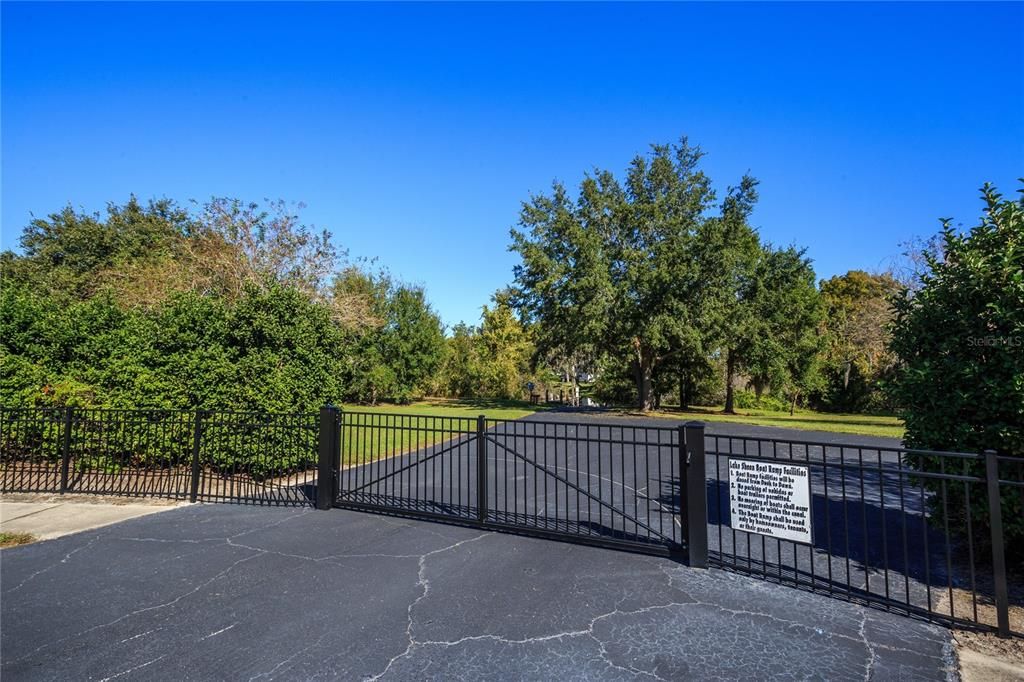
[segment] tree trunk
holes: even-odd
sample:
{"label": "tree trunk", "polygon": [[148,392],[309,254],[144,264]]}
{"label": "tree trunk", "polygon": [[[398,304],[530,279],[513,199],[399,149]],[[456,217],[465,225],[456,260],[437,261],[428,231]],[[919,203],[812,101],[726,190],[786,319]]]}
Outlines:
{"label": "tree trunk", "polygon": [[844,381],[843,385],[844,393],[848,388],[852,366],[852,361],[847,361],[845,364],[844,377]]}
{"label": "tree trunk", "polygon": [[726,398],[724,412],[727,414],[735,414],[734,403],[734,389],[733,387],[736,361],[733,350],[729,349],[727,353],[726,370]]}
{"label": "tree trunk", "polygon": [[652,358],[641,356],[639,360],[640,390],[639,395],[639,408],[641,412],[647,412],[654,408],[653,385],[652,377],[654,363]]}
{"label": "tree trunk", "polygon": [[798,399],[799,393],[798,391],[794,391],[791,403],[790,412],[790,416],[794,416],[795,406]]}
{"label": "tree trunk", "polygon": [[573,362],[570,367],[571,377],[570,383],[571,387],[571,394],[570,398],[572,406],[579,407],[580,402],[579,398],[580,394],[579,382],[578,378],[579,374],[577,365]]}
{"label": "tree trunk", "polygon": [[634,375],[636,394],[638,398],[638,403],[642,402],[643,390],[643,384],[640,363],[638,359],[632,359],[632,367]]}
{"label": "tree trunk", "polygon": [[680,372],[679,381],[679,394],[680,410],[686,410],[690,402],[689,383],[689,377],[688,373],[684,371],[685,372]]}
{"label": "tree trunk", "polygon": [[754,379],[753,383],[755,391],[755,395],[758,400],[761,398],[765,388],[765,382],[758,379]]}

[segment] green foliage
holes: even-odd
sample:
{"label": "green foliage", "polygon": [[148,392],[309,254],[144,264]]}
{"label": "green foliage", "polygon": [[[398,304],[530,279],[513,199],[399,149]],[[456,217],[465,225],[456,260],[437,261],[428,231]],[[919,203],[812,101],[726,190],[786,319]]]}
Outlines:
{"label": "green foliage", "polygon": [[828,409],[842,411],[860,411],[884,409],[887,405],[882,385],[893,365],[892,354],[888,351],[889,335],[888,327],[892,318],[890,298],[899,291],[899,283],[889,274],[873,274],[854,270],[821,282],[820,291],[826,315],[824,329],[825,347],[822,360],[825,382],[821,394],[821,403]]}
{"label": "green foliage", "polygon": [[790,411],[790,406],[777,396],[765,395],[757,396],[755,392],[751,391],[738,391],[735,396],[735,403],[737,408],[748,410],[752,409],[779,412]]}
{"label": "green foliage", "polygon": [[[421,290],[351,267],[336,273],[331,287],[327,285],[337,261],[327,233],[308,229],[280,202],[263,207],[217,198],[192,213],[163,200],[143,206],[133,198],[124,206],[109,205],[106,216],[79,214],[70,208],[27,226],[21,241],[23,253],[5,252],[0,260],[0,406],[249,411],[253,413],[314,413],[322,404],[387,397],[407,400],[421,392],[437,369],[444,352],[443,329]],[[211,456],[216,467],[231,467],[261,475],[306,464],[309,447],[286,443],[286,430],[256,429],[261,442],[227,441]],[[167,460],[167,453],[187,452],[187,432],[149,442],[147,434],[127,434],[133,448],[81,456],[78,466],[109,470]],[[263,462],[252,453],[269,448],[275,455]],[[120,438],[105,425],[94,425],[105,437]]]}
{"label": "green foliage", "polygon": [[157,310],[122,310],[105,297],[59,305],[18,285],[5,287],[0,297],[0,329],[4,368],[2,401],[5,406],[59,406],[174,409],[215,408],[266,411],[308,411],[341,399],[339,361],[331,349],[340,343],[341,335],[325,307],[316,304],[296,290],[275,286],[265,290],[251,289],[234,304],[192,294],[182,294]]}
{"label": "green foliage", "polygon": [[530,331],[516,315],[507,292],[497,292],[493,298],[494,306],[483,306],[482,323],[478,329],[462,324],[456,326],[448,340],[444,364],[439,376],[439,388],[442,393],[455,397],[488,397],[512,400],[525,397],[526,385],[532,378],[530,363],[534,348]]}
{"label": "green foliage", "polygon": [[757,200],[757,181],[745,175],[717,207],[710,180],[699,167],[703,153],[683,139],[676,145],[652,145],[651,155],[634,158],[622,183],[606,170],[585,177],[575,200],[556,182],[550,195],[534,196],[522,206],[519,229],[512,231],[512,248],[523,262],[516,267],[516,302],[533,326],[539,354],[561,366],[603,367],[597,386],[598,399],[619,401],[627,397],[629,381],[641,410],[652,409],[673,386],[678,386],[682,404],[691,403],[719,360],[724,357],[727,412],[733,409],[732,384],[742,369],[753,375],[756,382],[796,401],[819,387],[818,338],[821,310],[813,270],[801,250],[764,248],[748,220]]}
{"label": "green foliage", "polygon": [[20,242],[23,256],[15,258],[9,256],[4,259],[4,280],[9,278],[29,283],[38,291],[45,292],[62,300],[82,299],[98,292],[104,285],[104,274],[113,268],[120,268],[133,261],[159,258],[173,251],[184,233],[191,229],[192,220],[188,213],[167,200],[152,201],[144,207],[133,197],[123,206],[108,204],[105,217],[77,213],[70,206],[45,218],[34,219],[24,230]]}
{"label": "green foliage", "polygon": [[[890,389],[906,425],[905,443],[908,447],[980,452],[989,448],[1007,456],[1024,457],[1024,200],[1006,200],[987,184],[982,191],[986,209],[978,226],[961,235],[945,220],[941,234],[944,257],[929,256],[915,291],[906,290],[894,299],[895,315],[893,323],[891,349],[899,361]],[[1008,548],[1020,559],[1024,556],[1024,512],[1019,495],[1006,494],[1003,499]],[[977,495],[975,520],[986,518],[984,498]],[[952,507],[962,506],[959,487],[951,486]],[[919,464],[928,469],[938,468],[937,462],[924,458]],[[980,461],[974,465],[975,474],[982,472]]]}
{"label": "green foliage", "polygon": [[415,397],[422,395],[424,384],[434,373],[442,361],[444,350],[444,336],[440,319],[430,308],[421,289],[399,286],[389,301],[387,323],[381,333],[381,356],[390,372],[392,381],[391,396],[401,402],[408,402]]}
{"label": "green foliage", "polygon": [[698,167],[703,153],[683,139],[676,145],[653,145],[651,155],[634,157],[622,184],[608,171],[598,171],[583,178],[577,199],[571,200],[565,188],[556,182],[550,196],[536,196],[522,206],[519,230],[512,230],[512,248],[523,260],[516,268],[517,301],[531,322],[537,322],[541,352],[556,350],[570,357],[585,348],[630,359],[635,364],[640,408],[649,409],[654,405],[654,373],[667,357],[701,344],[695,321],[702,311],[695,304],[705,291],[695,236],[708,221],[705,214],[715,200],[709,179]]}
{"label": "green foliage", "polygon": [[475,328],[460,322],[452,330],[452,334],[446,341],[446,348],[443,364],[438,377],[438,394],[459,398],[464,397],[477,397],[482,391],[484,380],[484,370],[478,333]]}
{"label": "green foliage", "polygon": [[384,273],[376,275],[356,269],[349,268],[340,274],[334,284],[333,307],[345,340],[337,347],[343,358],[344,395],[347,400],[374,404],[379,400],[387,398],[407,403],[426,392],[444,360],[445,342],[441,320],[429,305],[421,288],[396,284]]}
{"label": "green foliage", "polygon": [[745,365],[756,386],[770,386],[789,398],[791,411],[800,398],[819,389],[823,384],[820,369],[820,352],[822,345],[820,330],[823,314],[820,297],[815,286],[815,276],[810,262],[801,251],[791,248],[779,250],[764,247],[757,270],[753,302],[754,314],[744,348]]}
{"label": "green foliage", "polygon": [[77,214],[72,208],[33,222],[24,230],[21,254],[4,253],[0,316],[3,404],[78,405],[176,408],[213,407],[275,411],[308,410],[343,399],[409,398],[421,392],[441,361],[444,343],[441,322],[431,310],[422,290],[350,267],[338,273],[331,288],[325,284],[338,259],[327,234],[304,226],[281,201],[264,206],[214,198],[193,214],[163,200],[143,206],[133,198],[123,206],[109,205],[106,216]]}
{"label": "green foliage", "polygon": [[627,360],[621,357],[609,354],[601,358],[598,364],[597,380],[593,386],[592,393],[597,402],[603,405],[621,405],[636,404],[637,386],[635,367]]}

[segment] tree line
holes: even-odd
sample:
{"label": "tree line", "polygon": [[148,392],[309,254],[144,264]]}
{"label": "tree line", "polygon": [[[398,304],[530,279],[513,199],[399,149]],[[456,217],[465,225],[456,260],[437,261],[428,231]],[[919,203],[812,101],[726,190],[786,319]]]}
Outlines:
{"label": "tree line", "polygon": [[[702,151],[684,139],[633,158],[621,180],[604,169],[585,175],[575,195],[560,183],[524,202],[509,248],[521,257],[510,286],[494,293],[478,324],[445,328],[421,287],[402,282],[371,262],[351,262],[325,232],[302,223],[296,206],[222,199],[183,206],[167,199],[110,204],[102,215],[64,209],[25,226],[18,252],[0,253],[0,404],[7,406],[83,406],[131,408],[214,408],[274,412],[313,411],[325,403],[407,401],[426,395],[520,399],[535,391],[575,404],[584,392],[604,403],[632,403],[644,411],[674,403],[786,409],[801,404],[841,411],[896,410],[905,422],[907,447],[975,452],[987,449],[1024,458],[1024,199],[1006,199],[988,184],[982,189],[983,213],[977,225],[965,231],[946,221],[938,234],[912,250],[911,268],[903,273],[850,272],[819,282],[803,248],[765,243],[750,221],[758,198],[758,181],[746,175],[719,197],[701,166]],[[1024,539],[1022,498],[1003,499],[1008,538]],[[984,498],[973,496],[972,512],[982,523]],[[954,507],[961,508],[958,489],[946,491]],[[943,466],[924,457],[918,463],[924,470]]]}
{"label": "tree line", "polygon": [[397,281],[385,271],[348,263],[326,233],[302,224],[293,208],[279,201],[261,205],[220,198],[188,209],[165,199],[142,203],[133,198],[123,205],[108,205],[105,215],[80,213],[70,208],[32,222],[23,230],[20,255],[7,250],[2,256],[0,303],[0,394],[6,405],[69,405],[135,408],[221,408],[262,411],[316,410],[321,404],[345,401],[372,402],[382,397],[408,399],[438,370],[445,345],[442,324],[420,288]]}
{"label": "tree line", "polygon": [[[585,175],[574,194],[560,183],[524,202],[509,248],[521,257],[510,286],[494,293],[476,325],[444,326],[420,287],[402,282],[369,262],[351,263],[326,232],[302,223],[296,206],[222,199],[182,206],[168,200],[111,204],[102,215],[68,209],[31,221],[22,232],[20,253],[8,251],[1,256],[0,323],[3,403],[304,410],[326,402],[408,401],[424,395],[521,399],[533,393],[576,404],[584,393],[602,403],[631,404],[645,411],[666,405],[720,405],[727,411],[756,407],[791,410],[798,405],[848,412],[897,410],[902,399],[895,385],[906,360],[891,337],[899,301],[913,301],[916,277],[854,271],[819,282],[803,248],[765,243],[751,223],[759,183],[746,175],[719,197],[701,165],[703,152],[684,139],[633,158],[622,178],[601,169]],[[939,241],[917,251],[922,273]]]}
{"label": "tree line", "polygon": [[893,278],[854,271],[816,286],[812,267],[800,249],[762,244],[747,220],[756,200],[756,181],[745,177],[714,212],[710,180],[697,168],[701,153],[683,142],[635,159],[623,187],[607,172],[586,178],[574,203],[563,186],[526,202],[510,247],[523,256],[512,286],[494,293],[477,325],[457,324],[447,330],[419,287],[404,283],[369,262],[351,263],[326,232],[302,223],[296,207],[281,202],[249,203],[222,198],[183,207],[167,199],[110,204],[102,215],[67,209],[31,221],[22,231],[20,251],[0,255],[0,339],[3,404],[165,407],[225,407],[260,410],[308,409],[324,402],[408,401],[423,395],[522,399],[532,393],[577,404],[584,389],[601,403],[638,403],[647,410],[674,396],[680,405],[725,403],[726,409],[804,403],[852,411],[885,408],[879,381],[892,365],[884,340]]}

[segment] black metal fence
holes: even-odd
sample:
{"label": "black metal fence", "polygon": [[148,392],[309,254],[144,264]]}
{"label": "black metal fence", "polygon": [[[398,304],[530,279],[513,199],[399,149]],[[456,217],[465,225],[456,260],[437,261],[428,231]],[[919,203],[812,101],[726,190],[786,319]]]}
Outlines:
{"label": "black metal fence", "polygon": [[195,501],[230,501],[255,504],[309,505],[314,503],[319,428],[316,414],[275,414],[215,411],[79,409],[5,409],[0,409],[0,492],[82,493],[140,497],[157,497]]}
{"label": "black metal fence", "polygon": [[[909,615],[1024,637],[1010,628],[1009,608],[1024,608],[1019,589],[1011,595],[1005,559],[1004,510],[1024,510],[1024,461],[994,453],[935,452],[863,445],[705,435],[702,423],[671,427],[604,421],[515,420],[405,415],[323,409],[319,413],[273,414],[217,411],[68,409],[0,409],[0,492],[90,493],[259,504],[336,506],[469,524],[481,527],[658,554],[685,555],[692,566],[710,565]],[[742,488],[763,467],[767,478],[784,476],[804,487],[803,500],[788,501],[807,526],[791,528],[768,517],[760,529],[756,511],[746,507]],[[769,486],[764,495],[785,495]]]}
{"label": "black metal fence", "polygon": [[[686,435],[682,428],[492,419],[439,417],[348,412],[338,415],[340,454],[335,502],[337,506],[420,516],[589,543],[664,554],[686,550],[687,519],[680,507],[688,467],[684,450]],[[702,433],[694,433],[689,440],[702,446]],[[703,475],[694,480],[703,493]],[[323,423],[332,424],[329,413]]]}
{"label": "black metal fence", "polygon": [[[1009,635],[1009,601],[1002,514],[1006,495],[1024,496],[1021,460],[988,453],[960,453],[724,436],[707,436],[710,564],[720,567],[878,607],[949,624],[979,626]],[[734,515],[736,477],[730,477],[730,462],[735,469],[740,462],[798,468],[793,473],[808,475],[811,536],[803,542],[743,530]]]}

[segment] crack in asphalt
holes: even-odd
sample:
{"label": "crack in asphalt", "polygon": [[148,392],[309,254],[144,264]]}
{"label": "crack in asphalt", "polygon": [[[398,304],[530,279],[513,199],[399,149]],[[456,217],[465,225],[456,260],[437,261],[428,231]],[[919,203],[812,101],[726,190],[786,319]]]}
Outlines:
{"label": "crack in asphalt", "polygon": [[[910,653],[926,656],[930,658],[943,659],[943,656],[934,656],[927,654],[922,654],[917,650],[893,646],[878,642],[871,642],[866,633],[866,626],[870,619],[870,611],[863,607],[858,607],[860,611],[860,623],[858,627],[858,637],[835,632],[827,632],[829,637],[841,639],[864,644],[869,651],[869,669],[865,679],[870,679],[870,671],[877,657],[874,649],[881,649],[894,652]],[[783,618],[770,613],[738,609],[731,609],[721,605],[700,601],[695,599],[689,604],[708,606],[724,612],[740,615],[760,616],[781,623],[815,631],[819,634],[824,634],[821,629],[801,622]],[[668,573],[675,567],[659,565],[659,569],[668,577],[671,584],[675,577]],[[682,589],[673,585],[674,589]]]}
{"label": "crack in asphalt", "polygon": [[[10,662],[17,663],[41,651],[75,638],[116,624],[137,615],[171,606],[192,595],[226,575],[239,565],[267,553],[267,550],[256,550],[256,553],[238,560],[212,577],[173,599],[162,603],[132,611],[106,623],[99,624],[60,639],[48,642]],[[248,530],[220,539],[230,545],[234,538],[278,526],[294,518],[304,515],[306,511],[287,516],[273,523]],[[88,544],[71,552],[61,560],[46,568],[42,569],[25,580],[23,584],[35,576],[44,572],[62,563],[66,563],[70,556],[102,539],[118,539],[108,534],[102,533],[93,538]]]}
{"label": "crack in asphalt", "polygon": [[[414,636],[415,617],[412,610],[430,594],[430,581],[425,577],[426,561],[430,556],[455,549],[463,544],[479,540],[492,534],[486,533],[418,556],[419,564],[416,584],[422,588],[420,595],[407,607],[408,621],[406,632],[409,642],[404,650],[391,658],[379,673],[365,677],[365,682],[375,682],[385,676],[397,662],[412,655],[418,649],[429,647],[450,648],[473,642],[489,641],[512,645],[523,645],[588,636],[597,644],[599,657],[611,668],[636,676],[650,677],[659,680],[665,680],[655,672],[616,663],[607,649],[607,643],[595,634],[594,629],[599,622],[619,617],[638,615],[664,609],[700,606],[739,616],[756,616],[789,626],[794,626],[814,633],[861,643],[865,646],[867,653],[865,679],[870,680],[876,659],[875,645],[867,638],[865,629],[868,619],[867,611],[862,612],[858,638],[834,632],[826,632],[820,628],[765,612],[745,609],[732,609],[719,604],[694,599],[691,595],[674,584],[676,577],[670,574],[671,567],[656,564],[668,581],[670,587],[679,591],[692,601],[657,604],[631,610],[622,611],[619,607],[629,596],[618,599],[614,610],[595,616],[584,629],[573,629],[532,637],[514,638],[496,634],[470,635],[454,640],[419,640]],[[911,653],[919,653],[909,649],[878,644],[883,649]],[[573,581],[573,587],[578,585],[578,576]]]}
{"label": "crack in asphalt", "polygon": [[108,681],[125,675],[150,665],[166,657],[166,655],[162,655],[144,663],[140,664],[107,677],[103,678],[99,682],[108,682]]}
{"label": "crack in asphalt", "polygon": [[[305,510],[266,524],[223,537],[175,540],[147,537],[122,537],[101,533],[67,553],[59,560],[31,574],[4,594],[16,591],[40,575],[71,560],[74,555],[103,540],[206,545],[221,543],[249,553],[186,591],[164,602],[134,610],[66,637],[46,643],[9,662],[19,663],[42,651],[140,615],[173,606],[228,575],[241,565],[263,556],[277,556],[305,561],[343,565],[351,559],[375,558],[417,561],[415,586],[420,592],[407,606],[405,635],[408,641],[404,649],[389,659],[379,673],[364,676],[365,682],[374,682],[394,673],[395,665],[427,647],[452,648],[476,642],[493,642],[515,646],[587,638],[595,642],[597,655],[608,668],[630,676],[663,680],[655,660],[653,670],[646,670],[620,661],[608,648],[613,640],[599,636],[595,629],[601,623],[667,609],[687,609],[698,606],[742,617],[757,617],[826,637],[856,642],[866,648],[863,680],[870,681],[874,675],[879,650],[908,653],[938,660],[942,669],[955,679],[956,667],[951,644],[945,642],[942,655],[933,655],[880,642],[872,642],[868,635],[869,612],[861,606],[856,636],[833,631],[763,611],[735,608],[694,598],[688,589],[679,586],[679,581],[692,588],[685,580],[685,569],[650,557],[637,557],[646,565],[658,568],[670,589],[678,592],[686,601],[672,601],[623,610],[622,605],[636,596],[628,593],[616,600],[614,608],[591,618],[585,626],[558,632],[518,638],[497,634],[470,635],[452,640],[416,639],[416,609],[431,595],[433,586],[428,576],[428,562],[434,556],[453,551],[488,537],[505,537],[489,531],[454,542],[434,531],[429,532],[451,543],[421,554],[342,553],[319,557],[273,550],[239,541],[246,536],[280,525],[311,512]],[[298,649],[266,671],[253,675],[250,681],[273,676],[307,652],[322,644],[332,633],[329,628],[315,641]],[[159,657],[104,678],[108,680],[126,675],[157,662],[166,656]],[[574,594],[581,589],[580,581],[594,578],[575,574],[569,592]],[[164,628],[156,628],[121,640],[115,646],[146,636]],[[202,638],[214,637],[240,624],[235,622]],[[397,528],[409,528],[404,524],[387,520],[386,524]]]}
{"label": "crack in asphalt", "polygon": [[268,677],[276,672],[284,666],[290,663],[306,652],[320,645],[329,633],[329,631],[322,634],[316,641],[309,645],[298,650],[291,655],[281,661],[271,669],[265,672],[254,675],[249,678],[249,682],[252,682],[257,679]]}
{"label": "crack in asphalt", "polygon": [[869,682],[871,678],[876,658],[876,654],[874,649],[866,634],[866,627],[868,618],[866,611],[861,614],[861,621],[858,630],[858,632],[868,652],[868,658],[865,664],[865,669],[864,681]]}
{"label": "crack in asphalt", "polygon": [[429,594],[430,585],[429,580],[425,577],[426,559],[432,555],[451,550],[466,543],[477,541],[493,533],[483,533],[477,536],[460,541],[448,546],[421,555],[418,559],[417,585],[422,588],[421,594],[407,607],[408,621],[406,632],[409,642],[405,650],[401,653],[389,660],[384,669],[376,675],[365,678],[368,682],[377,680],[385,674],[396,661],[409,654],[416,645],[412,629],[414,625],[413,608]]}
{"label": "crack in asphalt", "polygon": [[39,575],[43,574],[61,564],[65,564],[73,555],[92,546],[96,542],[104,536],[101,534],[96,536],[83,545],[67,553],[62,559],[39,570],[31,574],[23,580],[17,585],[7,590],[3,590],[3,594],[8,594],[16,591],[35,578]]}

